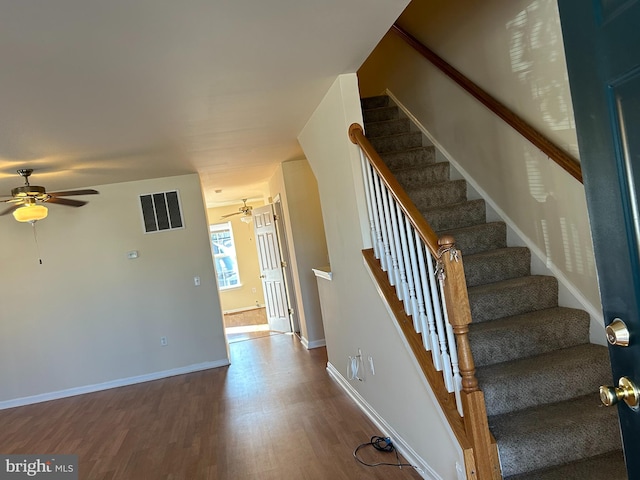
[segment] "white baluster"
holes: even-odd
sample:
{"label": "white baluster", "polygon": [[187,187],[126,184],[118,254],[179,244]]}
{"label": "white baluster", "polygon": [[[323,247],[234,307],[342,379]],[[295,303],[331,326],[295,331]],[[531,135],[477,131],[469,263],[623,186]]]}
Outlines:
{"label": "white baluster", "polygon": [[384,244],[381,229],[381,223],[382,213],[379,208],[379,204],[376,197],[375,182],[375,173],[372,166],[368,164],[367,174],[368,172],[370,193],[372,201],[372,206],[374,218],[374,225],[376,232],[376,240],[378,247],[378,258],[381,262],[381,264],[385,261],[384,248]]}
{"label": "white baluster", "polygon": [[416,304],[416,300],[410,252],[408,246],[406,231],[406,226],[407,220],[405,215],[399,204],[396,201],[396,210],[398,218],[398,223],[404,262],[404,266],[407,290],[405,300],[405,312],[413,318],[414,328],[417,333],[421,333],[421,329],[417,312],[415,308]]}
{"label": "white baluster", "polygon": [[384,254],[383,257],[384,261],[382,261],[383,268],[388,274],[390,285],[395,285],[395,273],[393,268],[389,235],[391,230],[390,225],[390,221],[388,217],[388,207],[385,208],[386,201],[385,203],[386,194],[383,195],[383,188],[382,181],[379,176],[375,172],[375,186],[378,209],[380,215],[381,231],[383,239]]}
{"label": "white baluster", "polygon": [[369,164],[363,151],[359,149],[363,179],[363,183],[367,207],[368,218],[369,220],[371,241],[376,259],[380,258],[378,249],[376,229],[374,221],[373,207],[369,182],[370,178],[369,172],[370,170]]}
{"label": "white baluster", "polygon": [[462,404],[461,397],[462,381],[459,368],[459,362],[457,352],[457,346],[454,332],[452,326],[449,321],[444,293],[443,282],[440,281],[441,302],[442,302],[448,342],[452,368],[452,387],[455,394],[456,404],[460,415],[463,416]]}
{"label": "white baluster", "polygon": [[395,201],[390,191],[387,188],[387,194],[390,212],[390,216],[393,230],[393,240],[392,244],[395,250],[397,265],[397,286],[396,291],[398,298],[402,301],[406,301],[408,294],[408,290],[406,282],[406,278],[402,248],[399,233],[398,219],[396,214]]}
{"label": "white baluster", "polygon": [[434,262],[433,258],[430,254],[426,261],[429,272],[429,279],[431,294],[431,299],[433,303],[437,334],[440,348],[440,354],[442,358],[442,368],[446,386],[449,391],[453,391],[451,364],[447,346],[446,330],[442,314],[442,310],[440,302],[440,295],[438,287],[438,280],[435,275]]}
{"label": "white baluster", "polygon": [[442,361],[438,346],[438,340],[435,322],[435,317],[431,297],[429,274],[426,267],[427,258],[430,262],[430,254],[428,250],[425,259],[425,246],[417,231],[414,231],[415,235],[416,249],[418,256],[418,264],[420,272],[420,276],[428,327],[429,332],[428,341],[423,338],[423,342],[427,350],[431,350],[435,369],[441,372],[442,368]]}
{"label": "white baluster", "polygon": [[426,320],[424,301],[420,281],[420,275],[417,256],[417,247],[414,243],[414,230],[412,225],[409,220],[405,217],[406,235],[408,249],[410,253],[410,257],[413,289],[414,293],[413,302],[414,322],[417,320],[420,329],[416,328],[416,332],[421,333],[423,338],[423,343],[428,345],[428,327]]}
{"label": "white baluster", "polygon": [[384,214],[386,223],[387,239],[389,246],[389,263],[390,267],[389,271],[390,277],[390,286],[397,286],[399,277],[398,272],[398,265],[396,253],[396,247],[393,235],[393,229],[387,190],[381,179],[379,179],[381,188],[381,193],[384,210]]}

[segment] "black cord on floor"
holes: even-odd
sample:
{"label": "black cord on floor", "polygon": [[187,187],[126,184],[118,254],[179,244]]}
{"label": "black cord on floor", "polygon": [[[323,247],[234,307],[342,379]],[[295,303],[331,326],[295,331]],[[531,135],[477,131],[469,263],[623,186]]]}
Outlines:
{"label": "black cord on floor", "polygon": [[[353,455],[356,460],[363,465],[371,467],[384,466],[395,466],[401,468],[404,466],[415,468],[413,465],[406,463],[401,463],[398,452],[393,445],[389,437],[372,436],[370,442],[364,443],[360,445],[354,450]],[[365,462],[358,457],[358,453],[363,447],[371,446],[378,451],[390,453],[395,451],[396,463],[391,463],[383,462],[371,464]]]}

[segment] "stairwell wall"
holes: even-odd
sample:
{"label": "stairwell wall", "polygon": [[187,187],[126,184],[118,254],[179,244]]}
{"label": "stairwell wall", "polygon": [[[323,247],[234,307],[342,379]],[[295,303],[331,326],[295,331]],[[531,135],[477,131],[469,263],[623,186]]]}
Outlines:
{"label": "stairwell wall", "polygon": [[[600,302],[594,258],[583,186],[477,101],[424,59],[394,34],[388,32],[358,72],[362,96],[374,96],[388,91],[410,112],[443,152],[505,217],[506,223],[522,235],[538,262],[533,264],[533,273],[544,273],[548,266],[571,295],[561,295],[561,304],[586,309],[592,316],[591,341],[604,344]],[[522,117],[561,147],[578,157],[577,142],[556,0],[489,0],[485,2],[463,0],[455,3],[413,1],[397,22],[448,62]],[[512,244],[520,244],[520,240],[511,235]]]}
{"label": "stairwell wall", "polygon": [[[387,422],[432,470],[427,478],[457,478],[455,463],[463,464],[461,452],[448,425],[440,413],[434,398],[404,345],[366,269],[361,253],[361,249],[369,247],[367,218],[358,150],[348,139],[347,131],[350,123],[362,122],[356,74],[339,76],[311,117],[298,138],[318,182],[332,276],[332,281],[321,279],[323,316],[329,364],[334,367],[358,394]],[[345,369],[348,357],[357,355],[359,348],[365,358],[372,356],[375,366],[375,375],[365,368],[363,381],[348,381]],[[363,443],[371,436],[382,432],[364,432]]]}

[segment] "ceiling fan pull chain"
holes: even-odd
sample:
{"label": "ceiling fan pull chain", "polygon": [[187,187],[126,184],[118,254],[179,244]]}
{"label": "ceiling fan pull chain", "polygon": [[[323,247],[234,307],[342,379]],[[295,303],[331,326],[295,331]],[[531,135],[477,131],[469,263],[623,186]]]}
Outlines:
{"label": "ceiling fan pull chain", "polygon": [[34,240],[35,242],[37,255],[40,266],[41,265],[43,264],[42,259],[40,253],[38,241],[36,231],[35,221],[33,221],[29,223],[31,223],[33,230]]}

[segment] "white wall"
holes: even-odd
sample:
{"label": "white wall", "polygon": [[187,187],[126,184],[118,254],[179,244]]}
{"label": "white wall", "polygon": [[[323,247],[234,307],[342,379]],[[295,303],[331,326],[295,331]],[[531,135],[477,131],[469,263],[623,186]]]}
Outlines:
{"label": "white wall", "polygon": [[269,182],[270,195],[274,198],[279,194],[281,203],[290,255],[292,262],[291,266],[297,305],[293,306],[298,315],[303,343],[308,349],[325,345],[325,336],[316,281],[311,269],[328,264],[327,248],[317,183],[308,161],[304,159],[282,162]]}
{"label": "white wall", "polygon": [[[322,284],[324,324],[329,362],[346,377],[345,369],[348,356],[357,354],[359,347],[365,357],[372,355],[376,367],[375,376],[368,375],[364,382],[350,382],[353,388],[415,451],[443,479],[456,478],[455,461],[462,462],[461,453],[454,441],[448,426],[441,416],[435,402],[384,306],[364,265],[361,250],[367,246],[362,233],[367,231],[366,213],[362,208],[362,181],[357,148],[348,140],[347,129],[352,122],[362,122],[356,75],[350,74],[339,76],[298,137],[318,182],[333,281],[318,279]],[[374,435],[380,432],[371,431],[365,435]]]}
{"label": "white wall", "polygon": [[[0,408],[42,399],[53,392],[59,396],[91,385],[123,382],[129,379],[227,364],[228,356],[208,234],[208,228],[198,175],[183,176],[98,186],[100,194],[89,198],[89,205],[75,209],[51,204],[48,218],[35,224],[43,263],[39,266],[31,226],[3,216],[0,232],[0,264],[2,268],[0,279]],[[179,191],[186,229],[145,235],[137,195],[174,189]],[[126,253],[138,249],[139,259],[129,260]],[[168,337],[168,346],[160,347],[160,336]],[[194,287],[194,276],[200,276],[202,286]]]}
{"label": "white wall", "polygon": [[[583,186],[399,39],[396,35],[388,33],[358,72],[362,96],[378,95],[388,89],[445,151],[450,159],[462,169],[505,217],[509,225],[526,238],[541,267],[548,266],[566,287],[561,293],[561,300],[565,305],[586,308],[595,320],[592,324],[592,340],[604,342],[598,286]],[[412,2],[397,22],[459,70],[525,119],[560,146],[577,157],[577,143],[556,0],[462,0],[458,2]],[[578,302],[565,293],[574,293]],[[537,273],[544,271],[534,263]]]}

